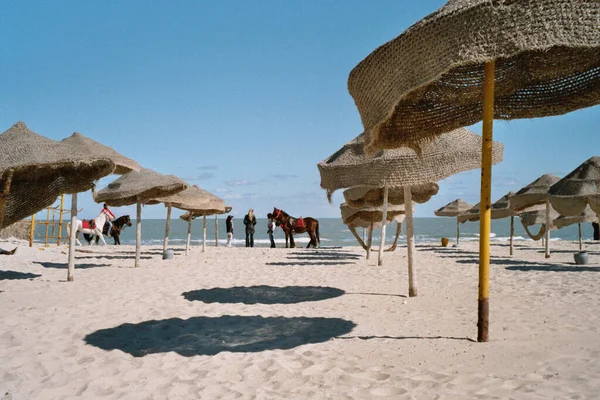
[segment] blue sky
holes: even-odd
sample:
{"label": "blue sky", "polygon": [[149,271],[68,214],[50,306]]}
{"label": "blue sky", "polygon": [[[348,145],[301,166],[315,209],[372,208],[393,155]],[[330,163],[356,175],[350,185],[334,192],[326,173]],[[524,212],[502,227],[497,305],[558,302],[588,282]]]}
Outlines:
{"label": "blue sky", "polygon": [[[105,144],[157,172],[178,176],[227,200],[236,216],[242,216],[252,207],[261,218],[275,206],[297,216],[338,217],[343,196],[337,191],[330,206],[322,189],[316,164],[363,131],[360,117],[347,90],[347,79],[351,69],[375,48],[403,32],[406,28],[444,4],[441,0],[359,1],[355,0],[257,1],[47,1],[5,0],[0,3],[0,46],[3,56],[0,66],[0,133],[21,119],[37,133],[59,141],[76,131]],[[597,134],[600,106],[555,117],[494,123],[494,139],[505,143],[504,162],[493,168],[493,200],[524,186],[546,172],[563,176],[589,157],[600,154],[600,138]],[[479,170],[462,173],[440,182],[440,194],[416,208],[418,217],[433,217],[433,210],[459,197],[476,204],[479,196]],[[78,195],[83,217],[95,217],[100,209],[88,193]],[[145,206],[143,216],[149,218],[165,218],[164,206]],[[135,214],[134,206],[115,209],[116,215]],[[101,179],[101,189],[118,176]],[[480,135],[479,123],[471,128]]]}

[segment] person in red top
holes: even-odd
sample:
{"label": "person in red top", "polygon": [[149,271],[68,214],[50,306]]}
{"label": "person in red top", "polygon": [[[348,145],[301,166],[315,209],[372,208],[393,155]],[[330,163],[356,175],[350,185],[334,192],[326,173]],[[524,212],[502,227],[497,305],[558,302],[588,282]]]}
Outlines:
{"label": "person in red top", "polygon": [[[106,231],[108,237],[111,237],[111,233],[112,225],[111,221],[115,219],[115,215],[111,212],[106,203],[105,203],[101,212],[103,212],[107,214],[106,222],[105,223],[105,227],[108,223],[108,227]],[[104,231],[104,226],[102,230]]]}

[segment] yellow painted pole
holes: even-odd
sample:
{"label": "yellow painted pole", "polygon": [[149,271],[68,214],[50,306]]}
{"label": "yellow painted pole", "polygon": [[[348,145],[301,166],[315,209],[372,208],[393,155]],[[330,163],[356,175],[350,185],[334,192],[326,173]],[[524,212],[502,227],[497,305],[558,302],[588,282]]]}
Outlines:
{"label": "yellow painted pole", "polygon": [[30,232],[29,239],[29,247],[32,247],[33,245],[34,240],[35,224],[35,215],[32,215],[31,220]]}
{"label": "yellow painted pole", "polygon": [[480,211],[479,287],[478,298],[478,342],[488,342],[489,315],[489,275],[490,253],[491,211],[491,186],[492,164],[492,148],[494,105],[494,83],[495,61],[485,63],[483,116],[482,149],[481,188]]}
{"label": "yellow painted pole", "polygon": [[46,221],[45,226],[46,224],[44,243],[44,247],[48,247],[49,226],[50,224],[50,207],[48,207],[47,210],[47,214]]}

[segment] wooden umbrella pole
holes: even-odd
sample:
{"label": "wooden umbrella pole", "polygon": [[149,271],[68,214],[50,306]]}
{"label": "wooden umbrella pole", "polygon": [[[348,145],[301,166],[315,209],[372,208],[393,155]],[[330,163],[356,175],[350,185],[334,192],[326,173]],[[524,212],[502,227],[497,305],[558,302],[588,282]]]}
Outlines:
{"label": "wooden umbrella pole", "polygon": [[13,169],[8,170],[4,179],[2,192],[0,195],[0,231],[4,227],[3,223],[4,219],[4,215],[10,189],[12,182],[12,178],[14,173]]}
{"label": "wooden umbrella pole", "polygon": [[71,222],[69,242],[68,261],[68,270],[67,281],[74,281],[74,256],[76,239],[77,223],[77,193],[73,193],[71,197]]}
{"label": "wooden umbrella pole", "polygon": [[166,252],[168,245],[169,240],[170,224],[172,209],[171,204],[167,205],[167,213],[165,231],[165,236],[163,246],[163,254]]}
{"label": "wooden umbrella pole", "polygon": [[140,250],[141,242],[141,223],[142,205],[141,200],[138,195],[137,202],[137,210],[136,233],[136,246],[135,263],[135,267],[140,267],[140,258],[141,248]]}
{"label": "wooden umbrella pole", "polygon": [[350,231],[354,236],[357,240],[358,242],[364,250],[367,250],[366,244],[364,242],[360,237],[356,231],[356,229],[354,226],[350,225],[348,227]]}
{"label": "wooden umbrella pole", "polygon": [[35,213],[31,218],[30,232],[29,239],[29,247],[33,247],[35,228]]}
{"label": "wooden umbrella pole", "polygon": [[367,252],[366,259],[368,260],[370,257],[372,242],[373,230],[374,224],[375,223],[371,222],[369,228],[367,244]]}
{"label": "wooden umbrella pole", "polygon": [[383,250],[385,242],[386,228],[387,215],[388,201],[388,186],[384,187],[383,202],[383,212],[382,221],[381,236],[379,252],[378,257],[378,266],[383,266]]}
{"label": "wooden umbrella pole", "polygon": [[64,207],[64,199],[65,195],[63,193],[61,196],[61,201],[59,213],[59,224],[58,231],[57,246],[61,246],[62,230],[63,225]]}
{"label": "wooden umbrella pole", "polygon": [[459,223],[459,219],[457,215],[456,222],[456,228],[457,236],[456,243],[458,246],[459,242],[460,232]]}
{"label": "wooden umbrella pole", "polygon": [[409,285],[409,297],[413,297],[417,296],[416,274],[414,270],[414,249],[415,245],[414,242],[413,221],[412,198],[411,188],[408,186],[404,186],[404,198],[406,218],[407,242],[408,273]]}
{"label": "wooden umbrella pole", "polygon": [[395,251],[395,250],[397,246],[398,239],[400,234],[402,225],[401,223],[397,221],[397,225],[395,237],[394,241],[391,247],[385,250],[387,252]]}
{"label": "wooden umbrella pole", "polygon": [[513,253],[513,249],[514,233],[514,216],[511,216],[510,225],[510,254],[512,257]]}
{"label": "wooden umbrella pole", "polygon": [[489,318],[489,275],[490,253],[491,213],[491,192],[492,158],[493,122],[494,112],[494,83],[495,61],[490,61],[485,63],[485,70],[483,90],[483,112],[482,145],[481,189],[480,198],[480,233],[479,268],[478,313],[478,342],[488,342]]}
{"label": "wooden umbrella pole", "polygon": [[215,246],[217,247],[219,246],[218,239],[219,235],[218,230],[218,214],[215,214]]}
{"label": "wooden umbrella pole", "polygon": [[205,250],[206,236],[207,231],[206,226],[206,216],[203,216],[203,237],[202,252],[206,251]]}
{"label": "wooden umbrella pole", "polygon": [[550,204],[549,199],[546,199],[546,215],[545,222],[546,220],[545,245],[545,258],[550,258],[550,250],[549,246],[550,232],[551,223],[550,210]]}
{"label": "wooden umbrella pole", "polygon": [[578,223],[579,242],[579,249],[582,250],[582,238],[581,223]]}
{"label": "wooden umbrella pole", "polygon": [[192,222],[191,214],[190,212],[190,217],[188,223],[187,238],[186,243],[186,245],[185,256],[186,254],[187,256],[190,245],[191,236],[191,232]]}

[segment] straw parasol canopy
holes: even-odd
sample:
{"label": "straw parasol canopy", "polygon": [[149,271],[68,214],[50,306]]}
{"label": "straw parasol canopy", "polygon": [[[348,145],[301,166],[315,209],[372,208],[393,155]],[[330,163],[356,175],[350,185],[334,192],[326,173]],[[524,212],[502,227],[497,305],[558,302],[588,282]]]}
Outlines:
{"label": "straw parasol canopy", "polygon": [[[363,186],[346,189],[343,193],[346,205],[353,208],[374,207],[381,207],[384,202],[384,188],[372,188]],[[436,183],[431,182],[411,187],[412,199],[415,203],[424,203],[430,200],[432,196],[438,193],[439,187]],[[392,205],[404,205],[404,189],[393,187],[388,189],[388,203]]]}
{"label": "straw parasol canopy", "polygon": [[123,175],[96,194],[95,201],[99,203],[104,202],[111,206],[124,206],[136,204],[139,198],[142,203],[159,197],[171,195],[182,191],[188,187],[187,183],[181,179],[173,175],[166,175],[158,173],[150,169],[142,168],[139,172],[133,171]]}
{"label": "straw parasol canopy", "polygon": [[70,136],[62,140],[61,143],[70,145],[75,148],[83,154],[106,157],[112,160],[115,164],[115,169],[112,173],[120,175],[133,171],[140,171],[141,168],[139,164],[135,161],[122,155],[113,149],[100,143],[77,132],[75,132]]}
{"label": "straw parasol canopy", "polygon": [[[382,151],[372,158],[366,158],[363,145],[366,135],[362,134],[346,144],[339,150],[326,159],[318,163],[318,167],[321,177],[321,188],[326,189],[329,199],[335,190],[361,186],[378,188],[387,187],[391,188],[396,187],[417,186],[428,183],[434,183],[460,172],[480,167],[482,141],[480,136],[464,128],[460,128],[439,136],[422,147],[420,154],[411,149],[406,147]],[[498,142],[493,142],[493,163],[502,162],[503,152],[503,145]]]}
{"label": "straw parasol canopy", "polygon": [[513,211],[521,211],[531,206],[542,204],[545,204],[548,198],[548,190],[553,184],[560,180],[559,177],[549,174],[544,174],[539,178],[524,187],[511,196],[509,196],[510,206]]}
{"label": "straw parasol canopy", "polygon": [[[509,197],[510,196],[515,194],[513,192],[509,192],[491,205],[491,219],[500,219],[504,218],[518,215],[518,213],[512,210],[511,211]],[[458,216],[459,221],[462,223],[469,221],[472,222],[479,221],[480,217],[480,203],[478,203],[466,211],[462,214]]]}
{"label": "straw parasol canopy", "polygon": [[211,201],[213,196],[212,194],[196,185],[192,185],[186,189],[177,193],[167,196],[154,198],[145,202],[145,204],[153,205],[154,204],[165,203],[165,205],[185,210],[201,210]]}
{"label": "straw parasol canopy", "polygon": [[473,207],[473,205],[461,199],[457,199],[453,201],[433,212],[436,216],[457,217],[467,211]]}
{"label": "straw parasol canopy", "polygon": [[[377,207],[364,207],[360,209],[353,208],[344,203],[340,205],[341,216],[344,224],[360,227],[368,227],[372,223],[382,222],[383,212],[381,206]],[[388,207],[386,217],[386,222],[388,223],[395,220],[400,222],[404,221],[405,209],[404,205],[393,205]]]}
{"label": "straw parasol canopy", "polygon": [[598,215],[587,205],[584,210],[584,211],[574,216],[565,216],[561,215],[553,221],[553,225],[558,229],[574,224],[577,224],[593,222],[598,222]]}
{"label": "straw parasol canopy", "polygon": [[[546,225],[546,210],[534,210],[532,211],[525,211],[519,214],[522,223],[524,227],[528,227],[537,224]],[[557,211],[550,207],[550,221],[555,221],[560,215]],[[551,230],[556,228],[553,222],[551,222],[550,227]]]}
{"label": "straw parasol canopy", "polygon": [[451,0],[437,11],[419,21],[397,37],[376,49],[350,72],[348,87],[360,114],[366,133],[365,145],[367,154],[373,155],[380,149],[416,145],[441,133],[482,120],[484,63],[496,59],[495,105],[493,117],[497,119],[513,119],[558,115],[600,103],[600,58],[597,53],[600,45],[600,2],[579,0],[511,1],[493,2],[488,0]]}
{"label": "straw parasol canopy", "polygon": [[577,215],[585,211],[588,204],[596,214],[600,214],[600,157],[595,156],[589,159],[582,164],[566,176],[551,186],[548,191],[549,197],[553,207],[562,215],[567,216]]}
{"label": "straw parasol canopy", "polygon": [[0,229],[32,215],[49,206],[62,194],[71,194],[89,190],[94,181],[110,174],[114,169],[115,165],[109,158],[92,154],[83,154],[75,150],[71,146],[44,137],[28,129],[25,123],[20,121],[0,135],[0,180],[4,186],[8,183],[8,174],[12,171],[12,180],[5,199],[6,203],[3,213],[4,217],[0,225]]}

